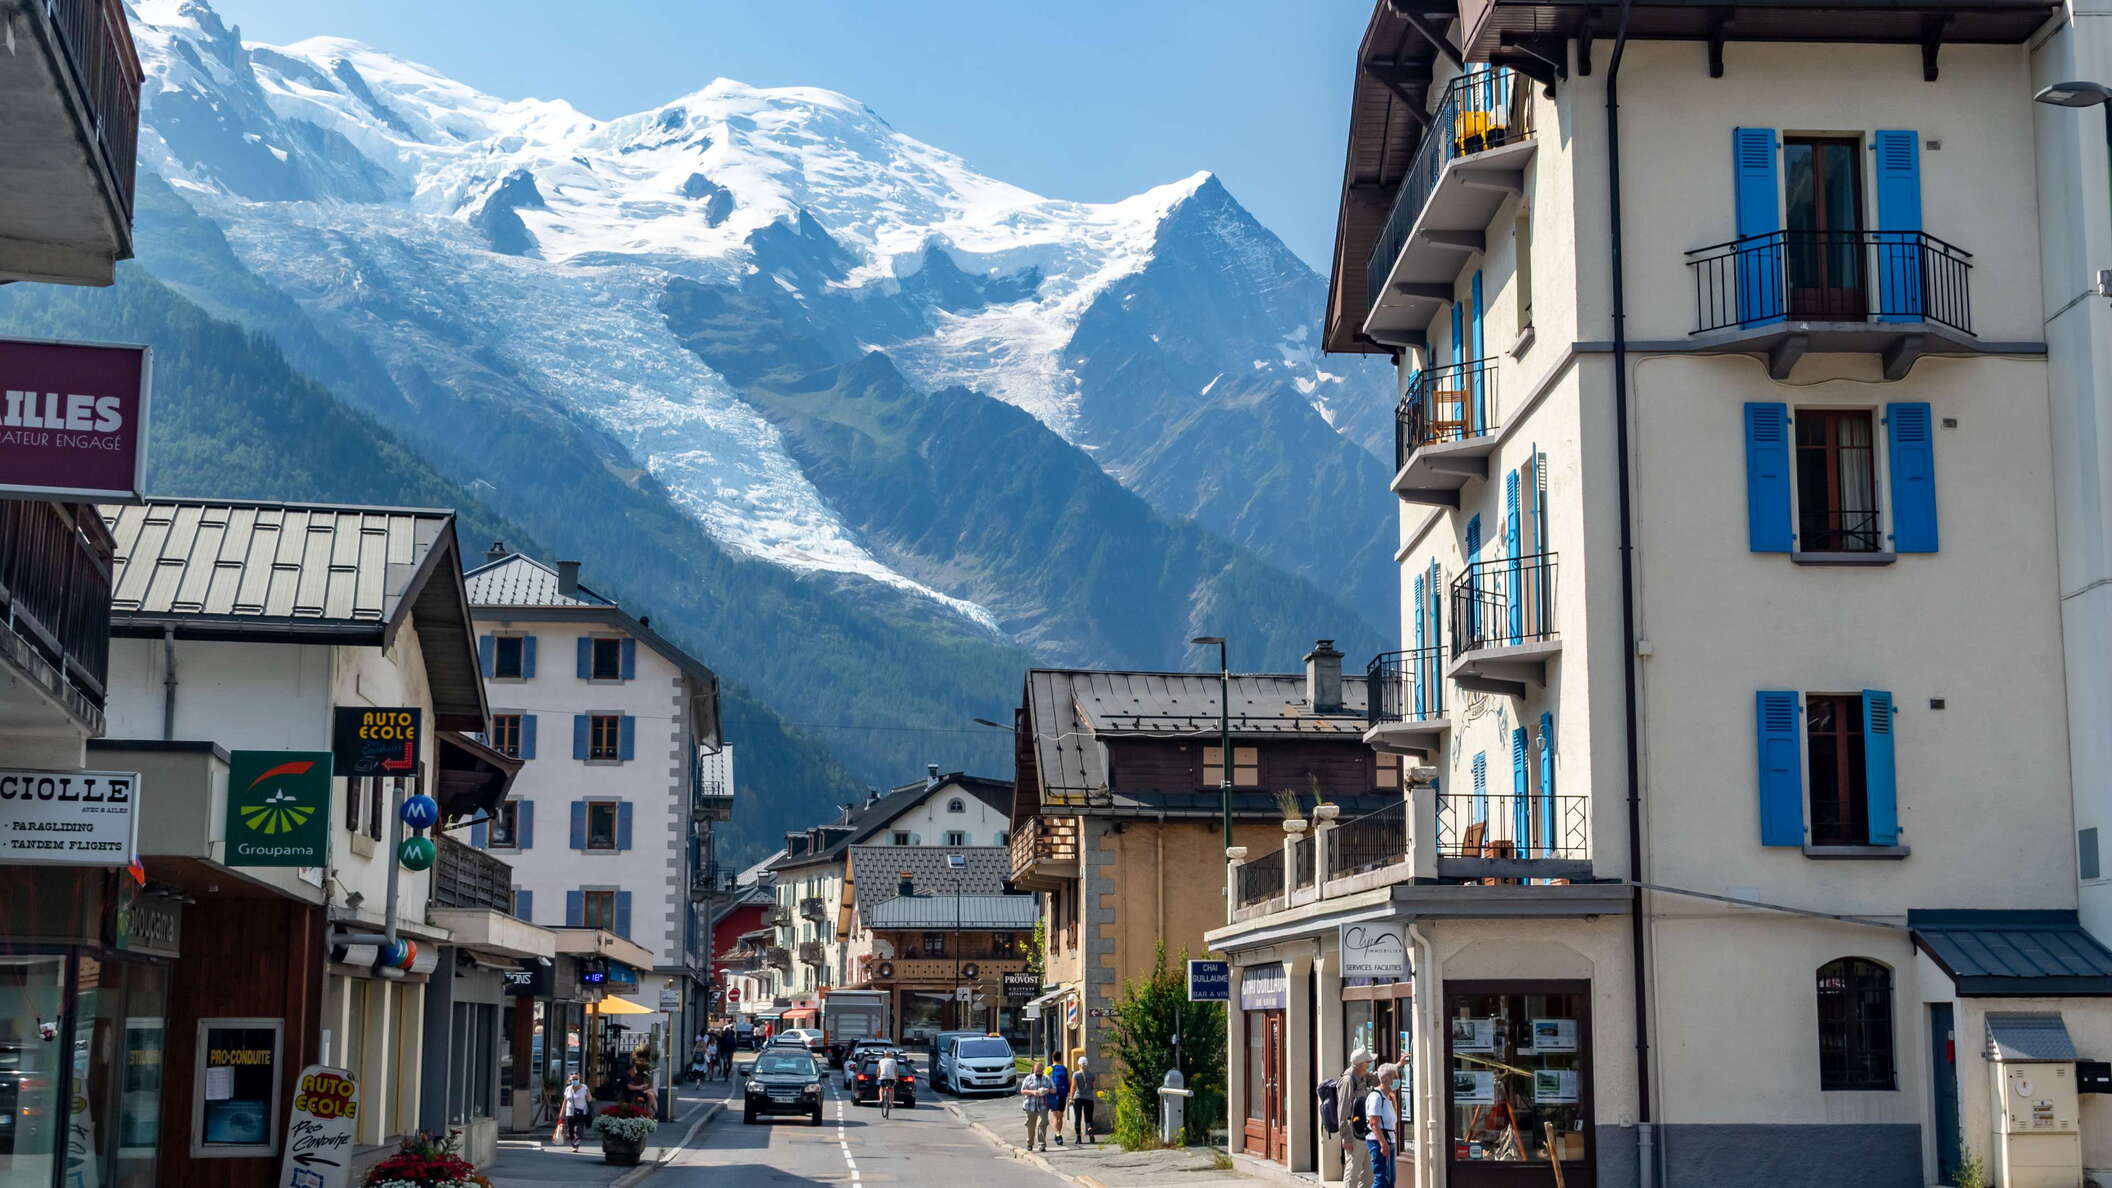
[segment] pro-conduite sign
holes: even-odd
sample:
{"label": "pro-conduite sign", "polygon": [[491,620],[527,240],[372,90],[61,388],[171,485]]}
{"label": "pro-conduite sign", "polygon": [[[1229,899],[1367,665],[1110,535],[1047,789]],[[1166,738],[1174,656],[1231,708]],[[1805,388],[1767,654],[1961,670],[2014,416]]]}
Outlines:
{"label": "pro-conduite sign", "polygon": [[0,770],[0,864],[52,864],[123,867],[136,861],[136,803],[139,778],[135,772]]}
{"label": "pro-conduite sign", "polygon": [[150,362],[146,347],[0,339],[0,492],[82,500],[138,501],[143,476]]}

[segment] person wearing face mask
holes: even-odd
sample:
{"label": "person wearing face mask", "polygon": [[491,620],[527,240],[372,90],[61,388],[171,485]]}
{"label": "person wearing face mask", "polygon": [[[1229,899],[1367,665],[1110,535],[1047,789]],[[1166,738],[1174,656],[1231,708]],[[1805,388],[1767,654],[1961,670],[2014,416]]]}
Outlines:
{"label": "person wearing face mask", "polygon": [[573,1151],[577,1151],[587,1126],[591,1103],[589,1092],[579,1074],[575,1073],[569,1076],[562,1098],[561,1111],[564,1121],[566,1136]]}

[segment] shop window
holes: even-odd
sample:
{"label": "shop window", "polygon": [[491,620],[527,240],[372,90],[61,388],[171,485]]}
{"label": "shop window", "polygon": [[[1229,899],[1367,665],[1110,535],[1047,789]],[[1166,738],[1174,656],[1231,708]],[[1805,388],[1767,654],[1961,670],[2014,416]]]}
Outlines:
{"label": "shop window", "polygon": [[453,1007],[452,1058],[448,1072],[448,1117],[452,1124],[461,1125],[474,1118],[494,1117],[497,1006],[487,1003],[455,1003]]}
{"label": "shop window", "polygon": [[280,1129],[278,1115],[282,1086],[283,1020],[275,1018],[206,1018],[197,1023],[192,1100],[191,1152],[193,1156],[253,1156],[274,1154]]}
{"label": "shop window", "polygon": [[[1260,786],[1258,747],[1233,746],[1232,750],[1233,758],[1232,782],[1235,787],[1250,788]],[[1220,786],[1223,780],[1222,751],[1218,746],[1206,746],[1202,748],[1203,772],[1202,785],[1207,788]]]}
{"label": "shop window", "polygon": [[1567,1162],[1590,1160],[1590,1043],[1587,995],[1581,986],[1573,991],[1531,985],[1474,990],[1457,984],[1446,993],[1447,1143],[1453,1164],[1547,1164],[1552,1157]]}
{"label": "shop window", "polygon": [[1817,970],[1817,991],[1822,1090],[1890,1090],[1896,1087],[1893,1046],[1891,971],[1886,966],[1870,959],[1851,957],[1828,962]]}

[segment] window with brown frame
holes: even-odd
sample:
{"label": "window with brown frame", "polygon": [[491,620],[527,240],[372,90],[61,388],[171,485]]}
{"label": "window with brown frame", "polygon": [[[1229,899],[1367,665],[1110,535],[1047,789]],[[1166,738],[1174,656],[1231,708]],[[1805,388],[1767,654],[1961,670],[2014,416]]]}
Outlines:
{"label": "window with brown frame", "polygon": [[925,957],[937,958],[946,956],[946,934],[941,932],[926,932],[921,935],[922,952]]}
{"label": "window with brown frame", "polygon": [[487,837],[488,848],[510,849],[518,847],[518,802],[508,800],[501,803],[490,819]]}
{"label": "window with brown frame", "polygon": [[621,715],[591,715],[589,721],[589,741],[588,758],[592,760],[616,760],[621,758]]}
{"label": "window with brown frame", "polygon": [[1815,845],[1869,845],[1869,819],[1863,726],[1863,700],[1860,695],[1808,694],[1806,700],[1806,728],[1810,775],[1811,843]]}
{"label": "window with brown frame", "polygon": [[1816,982],[1822,1090],[1890,1090],[1896,1088],[1891,970],[1877,961],[1849,956],[1825,964],[1818,968]]}
{"label": "window with brown frame", "polygon": [[507,756],[519,757],[522,725],[522,716],[518,714],[500,714],[492,716],[490,738],[492,748]]}
{"label": "window with brown frame", "polygon": [[594,800],[586,802],[586,822],[585,849],[592,851],[606,851],[618,849],[619,802],[612,800]]}
{"label": "window with brown frame", "polygon": [[622,652],[623,640],[619,638],[597,637],[591,641],[590,680],[622,680]]}
{"label": "window with brown frame", "polygon": [[[1233,760],[1232,783],[1234,787],[1251,788],[1260,786],[1258,747],[1236,745],[1232,748]],[[1220,748],[1213,745],[1202,747],[1202,787],[1209,788],[1219,787],[1224,779]]]}
{"label": "window with brown frame", "polygon": [[612,931],[616,929],[617,892],[612,890],[589,890],[582,893],[582,922],[584,926]]}
{"label": "window with brown frame", "polygon": [[1795,413],[1797,450],[1798,550],[1804,552],[1876,552],[1881,548],[1877,506],[1873,415],[1870,410],[1800,409]]}

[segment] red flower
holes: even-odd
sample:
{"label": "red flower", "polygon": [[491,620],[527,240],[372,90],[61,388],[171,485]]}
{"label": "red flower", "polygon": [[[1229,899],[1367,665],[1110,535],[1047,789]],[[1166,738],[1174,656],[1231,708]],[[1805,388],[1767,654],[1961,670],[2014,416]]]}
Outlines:
{"label": "red flower", "polygon": [[631,1104],[615,1104],[604,1108],[601,1112],[602,1116],[621,1118],[648,1118],[653,1117],[652,1111],[642,1106]]}

